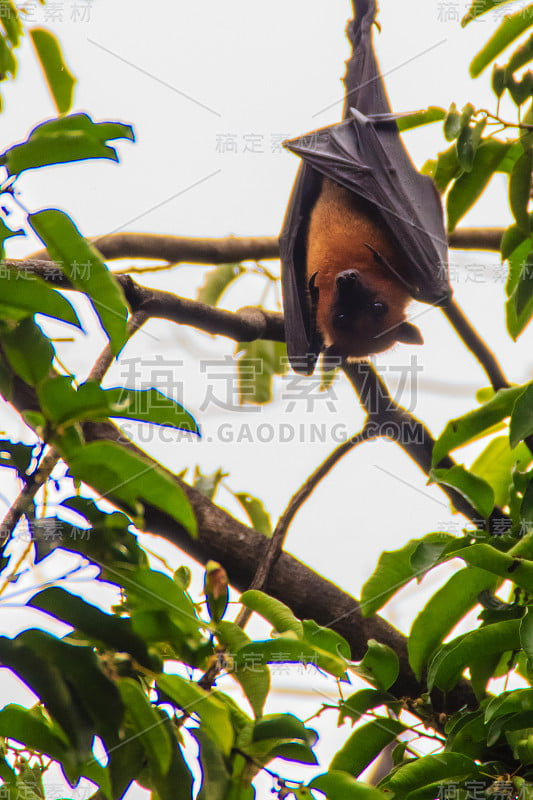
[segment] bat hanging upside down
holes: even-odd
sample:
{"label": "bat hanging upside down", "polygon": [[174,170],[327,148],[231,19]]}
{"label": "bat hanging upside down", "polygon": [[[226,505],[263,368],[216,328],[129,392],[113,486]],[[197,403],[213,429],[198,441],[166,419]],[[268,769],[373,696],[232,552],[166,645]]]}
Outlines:
{"label": "bat hanging upside down", "polygon": [[326,356],[362,358],[389,349],[396,341],[422,345],[423,339],[418,328],[405,320],[406,306],[412,298],[399,276],[405,268],[397,255],[397,251],[374,211],[361,199],[329,178],[323,177],[319,195],[310,216],[306,248],[308,286],[314,321],[322,340]]}
{"label": "bat hanging upside down", "polygon": [[353,52],[346,65],[344,120],[285,142],[284,146],[302,159],[287,208],[280,239],[286,343],[290,362],[295,372],[310,375],[321,352],[343,358],[361,358],[386,350],[396,342],[422,344],[421,332],[405,318],[409,299],[445,307],[451,298],[447,267],[447,241],[440,198],[431,177],[417,173],[401,139],[397,120],[403,116],[392,112],[373,49],[372,33],[376,12],[376,0],[352,0],[356,14],[347,31]]}

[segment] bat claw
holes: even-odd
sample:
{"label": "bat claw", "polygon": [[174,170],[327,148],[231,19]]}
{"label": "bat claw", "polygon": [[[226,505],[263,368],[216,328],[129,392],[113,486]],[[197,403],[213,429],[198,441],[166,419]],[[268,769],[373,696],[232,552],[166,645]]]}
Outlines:
{"label": "bat claw", "polygon": [[311,275],[308,282],[308,286],[312,301],[315,306],[318,303],[319,289],[316,283],[316,279],[318,274],[318,270]]}

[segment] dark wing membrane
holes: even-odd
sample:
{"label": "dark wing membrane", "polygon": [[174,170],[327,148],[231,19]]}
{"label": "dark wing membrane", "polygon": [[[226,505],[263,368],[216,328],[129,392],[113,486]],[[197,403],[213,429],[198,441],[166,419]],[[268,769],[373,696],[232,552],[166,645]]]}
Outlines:
{"label": "dark wing membrane", "polygon": [[418,173],[413,166],[402,144],[393,118],[376,123],[353,108],[353,119],[320,130],[310,135],[287,142],[286,146],[317,171],[340,184],[365,201],[375,209],[402,255],[407,273],[401,277],[413,297],[424,302],[439,304],[449,296],[447,277],[447,243],[440,200],[431,179]]}
{"label": "dark wing membrane", "polygon": [[311,310],[306,269],[306,257],[305,252],[307,228],[311,211],[320,189],[320,179],[316,172],[304,162],[300,168],[294,185],[280,237],[280,255],[282,266],[282,287],[284,306],[285,335],[289,360],[294,370],[302,374],[308,375],[312,373],[321,348],[321,343],[317,338],[318,334],[314,327]]}

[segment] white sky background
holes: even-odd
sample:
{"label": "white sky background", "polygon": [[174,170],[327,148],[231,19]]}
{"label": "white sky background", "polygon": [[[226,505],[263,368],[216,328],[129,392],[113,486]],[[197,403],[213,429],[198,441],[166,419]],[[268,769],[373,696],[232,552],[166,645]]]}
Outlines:
{"label": "white sky background", "polygon": [[[266,6],[250,0],[142,3],[137,0],[97,0],[90,7],[65,0],[43,9],[32,4],[34,24],[51,28],[60,38],[69,67],[78,79],[74,109],[87,112],[96,120],[119,120],[133,124],[137,143],[117,142],[122,162],[93,161],[24,173],[18,183],[20,200],[32,211],[52,206],[67,210],[87,237],[120,230],[195,236],[277,235],[299,161],[279,148],[279,141],[340,120],[343,90],[340,80],[349,51],[344,29],[351,12],[349,0],[272,0]],[[144,377],[148,382],[157,354],[170,361],[176,380],[184,383],[182,402],[198,419],[204,435],[199,444],[165,443],[156,430],[147,447],[174,471],[198,464],[205,473],[223,466],[230,488],[260,496],[275,521],[301,483],[337,444],[332,425],[339,424],[350,435],[364,420],[352,390],[339,378],[332,396],[315,397],[311,411],[300,398],[289,411],[287,380],[278,382],[274,404],[259,410],[229,411],[205,404],[207,376],[199,372],[198,361],[234,353],[234,343],[152,320],[127,348],[124,358],[142,356]],[[349,455],[317,489],[290,527],[287,550],[356,596],[382,550],[398,548],[408,539],[445,526],[458,533],[463,519],[451,516],[443,494],[427,482],[416,466],[392,443],[372,443]],[[394,110],[471,103],[495,111],[489,70],[474,82],[468,76],[468,62],[494,29],[494,15],[487,15],[463,30],[457,21],[470,3],[382,0],[375,46]],[[437,436],[446,420],[475,406],[475,391],[488,381],[438,310],[413,304],[412,314],[427,343],[414,352],[421,372],[400,398]],[[531,331],[514,344],[505,331],[503,288],[497,255],[451,252],[452,282],[457,300],[500,359],[511,381],[522,382],[532,377]],[[14,85],[3,83],[2,149],[21,139],[39,122],[56,115],[28,42],[21,47],[19,75]],[[462,225],[501,225],[509,223],[504,177],[498,176]],[[59,349],[64,362],[84,378],[103,345],[103,336],[80,337]],[[146,275],[148,284],[193,297],[207,269],[182,266],[169,273]],[[417,166],[446,147],[440,123],[406,134],[405,141]],[[408,588],[386,613],[406,633],[422,599],[436,586],[432,576],[420,587]],[[259,302],[264,282],[252,277],[225,295],[224,306],[234,309]],[[402,345],[377,359],[386,380],[397,381],[393,368],[405,369],[415,348]],[[0,612],[0,632],[14,634],[42,618],[22,616],[10,608]],[[7,242],[8,257],[21,257],[39,248],[39,242],[20,238]],[[27,440],[27,433],[5,407],[2,426]],[[245,425],[272,433],[272,442],[247,441]],[[279,443],[279,423],[300,427],[292,442]],[[150,541],[176,566],[186,560],[174,549]],[[311,443],[311,423],[324,423],[327,441]],[[238,153],[220,152],[220,140],[234,134]],[[260,152],[244,152],[248,135],[258,134]],[[287,697],[279,694],[268,710],[288,710]],[[107,385],[119,384],[125,373],[118,368],[108,376]],[[0,700],[14,700],[12,683],[7,681]],[[280,763],[279,771],[296,776],[301,768]],[[220,425],[234,437],[242,442],[221,442]],[[326,725],[328,753],[335,747],[332,728]],[[217,498],[236,511],[227,492]],[[309,713],[319,704],[314,694],[308,705]],[[214,393],[223,394],[222,384],[213,382]],[[465,454],[467,465],[480,445]],[[299,683],[310,690],[309,677]]]}

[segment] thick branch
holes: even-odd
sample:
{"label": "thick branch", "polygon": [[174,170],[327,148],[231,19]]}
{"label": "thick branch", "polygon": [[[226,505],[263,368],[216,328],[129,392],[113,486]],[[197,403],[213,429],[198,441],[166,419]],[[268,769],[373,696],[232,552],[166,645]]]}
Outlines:
{"label": "thick branch", "polygon": [[[210,264],[235,263],[248,260],[267,260],[279,258],[278,237],[247,237],[199,238],[143,233],[124,232],[104,235],[91,240],[105,259],[110,260],[130,258],[161,260],[174,264],[181,263]],[[43,249],[30,257],[37,259],[49,259],[47,251]]]}
{"label": "thick branch", "polygon": [[[265,592],[287,604],[298,617],[311,619],[340,633],[349,642],[353,659],[360,660],[366,651],[367,641],[372,638],[389,645],[397,654],[400,660],[400,671],[398,679],[391,690],[398,697],[417,698],[426,688],[415,679],[408,662],[406,638],[383,619],[376,615],[366,618],[362,616],[359,604],[355,599],[287,553],[282,552],[269,576]],[[189,555],[204,564],[211,559],[223,565],[233,586],[243,592],[248,588],[260,563],[264,560],[270,542],[266,537],[236,520],[195,489],[172,476],[185,492],[194,510],[198,524],[198,538],[194,540],[172,519],[157,509],[149,507],[145,509],[145,530],[160,535],[177,546]],[[463,681],[444,699],[437,694],[434,699],[437,711],[444,710],[449,712],[462,706],[478,707],[468,682]],[[84,426],[87,439],[124,439],[116,427],[110,423],[91,423]]]}
{"label": "thick branch", "polygon": [[[104,235],[91,240],[105,259],[112,260],[125,258],[159,260],[174,264],[182,263],[209,264],[233,263],[248,260],[270,260],[279,258],[279,247],[277,237],[243,237],[199,238],[143,233],[124,232]],[[453,249],[499,251],[504,228],[463,228],[455,231],[449,235],[449,247]],[[47,250],[42,250],[29,257],[34,260],[50,261]]]}
{"label": "thick branch", "polygon": [[[171,293],[142,286],[127,275],[116,275],[116,279],[122,287],[126,298],[133,312],[142,312],[146,318],[151,317],[164,319],[180,324],[189,325],[214,335],[223,335],[238,341],[252,341],[258,339],[265,339],[275,341],[285,341],[283,317],[280,313],[268,311],[258,307],[245,307],[236,312],[232,312],[175,295]],[[70,284],[64,273],[50,262],[32,258],[24,261],[5,259],[4,266],[30,276],[35,275],[58,287],[69,288]]]}

